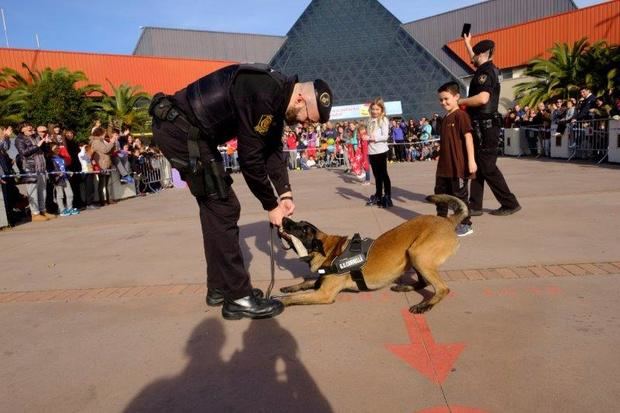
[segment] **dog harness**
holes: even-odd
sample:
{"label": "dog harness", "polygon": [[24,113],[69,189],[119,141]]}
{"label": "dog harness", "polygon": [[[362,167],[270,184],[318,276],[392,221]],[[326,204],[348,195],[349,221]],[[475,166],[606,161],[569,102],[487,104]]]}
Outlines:
{"label": "dog harness", "polygon": [[350,273],[352,278],[356,283],[360,290],[365,291],[369,290],[363,277],[363,267],[367,260],[368,253],[374,241],[373,239],[365,238],[363,240],[357,232],[352,238],[343,252],[332,261],[330,267],[326,269],[319,269],[318,272],[321,275],[338,274]]}

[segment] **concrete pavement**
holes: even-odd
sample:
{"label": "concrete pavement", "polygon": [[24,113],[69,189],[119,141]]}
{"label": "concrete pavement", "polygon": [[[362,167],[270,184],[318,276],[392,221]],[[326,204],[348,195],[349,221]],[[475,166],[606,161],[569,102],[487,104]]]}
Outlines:
{"label": "concrete pavement", "polygon": [[[399,294],[388,290],[357,294],[341,294],[333,306],[291,307],[274,320],[227,322],[204,304],[204,264],[196,206],[188,192],[172,190],[72,217],[0,232],[2,267],[0,290],[1,353],[0,396],[6,411],[245,411],[476,412],[551,412],[616,411],[620,392],[617,347],[619,336],[620,250],[618,246],[620,189],[619,168],[560,162],[502,158],[499,164],[524,208],[512,217],[474,217],[475,234],[462,240],[460,249],[442,268],[453,294],[426,315],[415,317],[403,310],[422,299],[418,293]],[[306,219],[328,232],[374,237],[411,216],[434,212],[434,207],[421,201],[433,188],[435,162],[390,165],[395,207],[387,211],[363,206],[363,199],[372,192],[338,171],[318,170],[291,173],[298,219]],[[269,236],[266,215],[237,174],[235,187],[242,204],[241,232],[244,255],[256,286],[266,288],[269,278]],[[291,254],[277,249],[277,287],[309,274],[306,267]],[[484,209],[498,207],[489,192]]]}

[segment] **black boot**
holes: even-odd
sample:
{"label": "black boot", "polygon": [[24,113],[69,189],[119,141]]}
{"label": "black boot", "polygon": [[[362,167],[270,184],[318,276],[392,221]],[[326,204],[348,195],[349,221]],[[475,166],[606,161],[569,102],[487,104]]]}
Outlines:
{"label": "black boot", "polygon": [[[225,299],[224,297],[224,293],[221,289],[213,288],[209,288],[206,297],[206,304],[209,306],[218,306],[223,304]],[[263,298],[263,292],[259,289],[255,288],[251,291],[253,295],[259,298]]]}
{"label": "black boot", "polygon": [[378,203],[378,206],[381,208],[386,208],[394,206],[391,200],[391,197],[385,196],[383,196]]}
{"label": "black boot", "polygon": [[283,312],[284,306],[281,302],[272,298],[268,299],[256,297],[253,294],[248,296],[234,301],[226,300],[222,308],[222,316],[228,320],[238,320],[244,317],[254,319],[272,318]]}

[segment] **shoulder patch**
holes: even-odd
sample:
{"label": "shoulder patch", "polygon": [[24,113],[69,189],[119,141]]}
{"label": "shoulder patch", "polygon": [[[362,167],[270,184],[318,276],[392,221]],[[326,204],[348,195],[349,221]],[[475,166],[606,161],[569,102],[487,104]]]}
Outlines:
{"label": "shoulder patch", "polygon": [[485,83],[487,79],[487,75],[485,74],[481,74],[478,78],[478,82],[481,84],[484,84]]}
{"label": "shoulder patch", "polygon": [[270,127],[273,120],[273,115],[261,115],[260,119],[254,129],[256,132],[262,135],[265,135],[268,131]]}

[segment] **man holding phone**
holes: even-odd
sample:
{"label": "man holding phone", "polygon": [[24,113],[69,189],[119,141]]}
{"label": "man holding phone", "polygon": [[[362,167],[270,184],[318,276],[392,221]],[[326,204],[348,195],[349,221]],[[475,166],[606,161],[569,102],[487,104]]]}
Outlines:
{"label": "man holding phone", "polygon": [[465,108],[471,119],[474,130],[474,136],[475,156],[478,167],[476,178],[471,181],[470,198],[470,215],[475,216],[482,215],[483,194],[485,180],[502,207],[489,212],[493,215],[504,216],[513,214],[521,209],[515,195],[511,193],[503,175],[496,164],[501,122],[501,116],[498,112],[498,106],[500,93],[499,70],[493,63],[492,59],[495,45],[492,40],[482,40],[472,47],[470,30],[472,25],[466,23],[463,28],[462,35],[472,63],[476,68],[469,90],[468,97],[459,99],[459,105]]}

